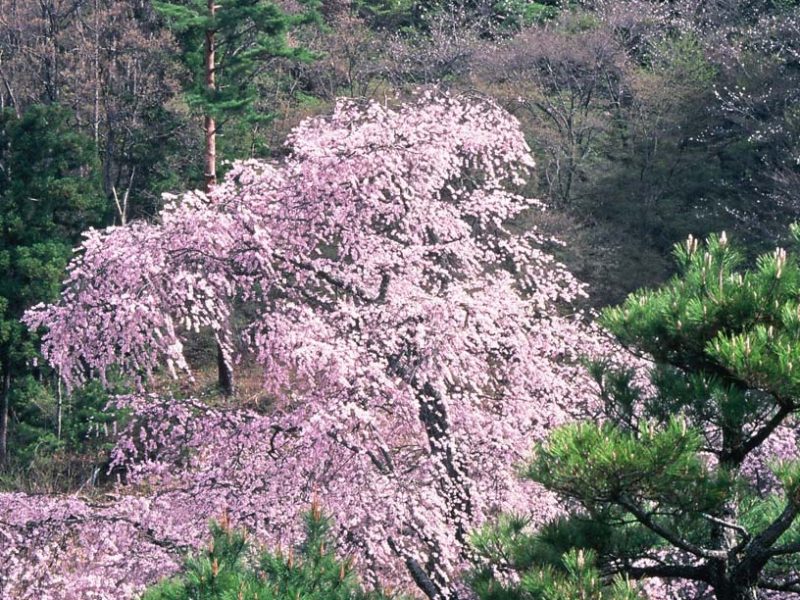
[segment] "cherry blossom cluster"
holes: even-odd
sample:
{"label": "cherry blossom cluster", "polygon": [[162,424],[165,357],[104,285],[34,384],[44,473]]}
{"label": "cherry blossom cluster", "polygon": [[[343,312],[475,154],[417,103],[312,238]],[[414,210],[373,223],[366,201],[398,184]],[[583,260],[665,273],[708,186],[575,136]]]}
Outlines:
{"label": "cherry blossom cluster", "polygon": [[19,493],[5,493],[0,495],[0,597],[18,600],[107,600],[136,597],[150,583],[173,573],[180,567],[183,553],[190,549],[169,537],[162,526],[161,515],[169,512],[152,510],[156,501],[150,498],[127,495],[92,502],[76,497],[31,496]]}
{"label": "cherry blossom cluster", "polygon": [[177,370],[189,371],[183,353],[183,332],[211,328],[220,340],[227,340],[224,335],[237,280],[232,276],[231,251],[234,242],[242,237],[233,215],[210,209],[207,199],[199,194],[187,194],[177,202],[170,203],[161,213],[159,224],[136,222],[128,226],[89,231],[70,266],[60,302],[49,306],[40,305],[27,313],[26,320],[30,327],[47,326],[47,334],[43,337],[42,352],[69,385],[78,385],[95,376],[104,380],[109,367],[117,365],[138,378],[149,378],[155,369],[166,367],[174,376]]}

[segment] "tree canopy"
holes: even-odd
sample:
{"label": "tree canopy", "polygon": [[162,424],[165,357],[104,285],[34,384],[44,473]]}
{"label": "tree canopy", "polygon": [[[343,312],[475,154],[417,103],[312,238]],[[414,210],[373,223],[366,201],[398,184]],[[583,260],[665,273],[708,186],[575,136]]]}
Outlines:
{"label": "tree canopy", "polygon": [[[431,95],[392,110],[374,103],[342,102],[332,115],[305,121],[289,138],[293,153],[282,163],[248,161],[233,166],[224,183],[208,195],[190,193],[166,207],[159,224],[139,224],[92,233],[70,266],[66,289],[58,302],[31,310],[25,320],[33,327],[46,326],[42,352],[73,385],[114,365],[144,380],[163,364],[189,369],[181,350],[191,331],[210,327],[233,361],[241,349],[249,349],[263,368],[264,391],[277,403],[268,416],[204,409],[199,402],[134,396],[117,404],[139,416],[119,439],[113,465],[125,466],[129,482],[165,476],[182,483],[161,497],[182,537],[195,540],[217,507],[227,506],[233,518],[272,540],[293,531],[312,493],[338,517],[340,547],[359,556],[363,576],[372,585],[415,586],[431,598],[457,597],[455,573],[470,557],[469,532],[499,508],[513,508],[524,496],[512,464],[550,427],[571,417],[575,381],[589,381],[577,358],[581,352],[599,354],[607,344],[578,317],[560,311],[584,291],[567,270],[544,251],[537,231],[518,233],[509,226],[515,217],[542,206],[512,191],[533,164],[516,121],[490,101]],[[255,308],[247,322],[235,324],[229,316],[236,299],[250,300]],[[541,521],[552,515],[556,505],[543,501],[535,513]]]}

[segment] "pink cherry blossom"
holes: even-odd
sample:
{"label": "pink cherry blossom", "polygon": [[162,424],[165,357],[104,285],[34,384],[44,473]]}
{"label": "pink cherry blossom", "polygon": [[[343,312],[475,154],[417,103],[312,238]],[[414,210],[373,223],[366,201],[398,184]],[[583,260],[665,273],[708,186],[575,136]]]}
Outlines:
{"label": "pink cherry blossom", "polygon": [[[70,267],[61,301],[28,312],[27,324],[46,327],[42,352],[73,386],[116,365],[145,383],[155,370],[190,371],[182,350],[191,331],[212,330],[232,364],[241,353],[253,356],[263,369],[264,391],[274,400],[268,414],[214,407],[197,399],[171,399],[144,393],[116,399],[135,416],[118,437],[112,466],[126,474],[115,501],[96,508],[73,497],[63,502],[82,515],[80,526],[68,516],[45,516],[55,500],[12,497],[0,503],[0,531],[13,538],[9,551],[18,567],[0,567],[0,574],[13,591],[60,598],[65,571],[40,573],[37,564],[80,564],[91,553],[93,579],[84,583],[87,598],[128,597],[158,575],[174,569],[179,549],[204,542],[208,521],[224,511],[267,543],[289,545],[299,540],[299,516],[315,498],[336,518],[340,551],[355,555],[364,581],[442,599],[459,597],[458,575],[470,558],[468,532],[502,511],[528,512],[539,523],[560,514],[557,499],[515,474],[533,444],[555,426],[583,414],[595,402],[594,389],[578,358],[610,353],[610,342],[568,307],[586,291],[546,250],[549,240],[514,223],[542,205],[516,192],[534,165],[518,123],[491,101],[429,94],[399,108],[342,100],[330,116],[308,119],[289,136],[289,156],[280,163],[249,161],[234,163],[225,181],[207,196],[192,192],[166,206],[157,222],[90,232]],[[69,523],[76,533],[68,536],[50,523]],[[18,527],[40,532],[30,543]],[[138,560],[151,566],[134,574]]]}

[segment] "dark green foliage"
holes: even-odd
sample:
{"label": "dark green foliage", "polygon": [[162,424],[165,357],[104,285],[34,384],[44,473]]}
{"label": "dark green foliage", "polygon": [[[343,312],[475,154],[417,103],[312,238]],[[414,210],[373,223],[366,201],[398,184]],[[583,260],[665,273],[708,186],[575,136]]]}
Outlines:
{"label": "dark green foliage", "polygon": [[[603,312],[602,323],[627,347],[654,360],[650,392],[637,388],[633,371],[593,363],[589,369],[599,384],[605,421],[564,425],[539,446],[524,475],[571,501],[572,514],[534,534],[524,534],[516,521],[508,520],[477,537],[478,548],[492,562],[525,573],[554,569],[575,584],[576,577],[563,562],[569,552],[591,551],[606,584],[615,576],[638,578],[668,576],[712,587],[719,600],[749,598],[759,589],[796,590],[791,580],[800,572],[800,464],[788,453],[773,455],[770,469],[748,466],[747,460],[770,440],[779,426],[795,424],[800,405],[800,271],[796,256],[781,249],[760,257],[753,268],[745,269],[743,255],[723,236],[711,236],[704,245],[692,238],[675,249],[679,273],[659,289],[633,293],[623,305]],[[508,597],[540,598],[544,592],[527,592],[523,586]],[[791,235],[800,242],[800,227],[793,226]],[[642,557],[661,560],[644,566]],[[487,541],[500,539],[498,551]]]}
{"label": "dark green foliage", "polygon": [[[505,516],[494,527],[487,527],[475,534],[473,542],[480,556],[491,565],[502,565],[519,573],[519,583],[499,584],[489,568],[473,573],[470,584],[482,600],[563,600],[567,599],[618,600],[637,600],[641,598],[635,585],[619,577],[609,584],[601,577],[597,567],[597,557],[609,548],[615,547],[622,541],[613,529],[591,521],[558,522],[534,534],[526,530],[527,520],[517,517]],[[632,541],[626,534],[625,541]],[[599,551],[594,546],[602,547]]]}
{"label": "dark green foliage", "polygon": [[553,490],[592,506],[614,502],[625,495],[672,506],[677,510],[701,512],[717,510],[731,488],[724,475],[709,470],[698,455],[703,447],[702,437],[681,419],[673,419],[662,428],[656,429],[649,424],[634,432],[623,430],[612,424],[581,423],[557,429],[539,449],[535,462],[530,465],[525,475]]}
{"label": "dark green foliage", "polygon": [[482,37],[491,38],[507,35],[532,25],[541,25],[553,19],[559,14],[561,6],[558,0],[531,1],[527,0],[473,0],[456,2],[452,0],[356,0],[354,7],[358,15],[362,17],[372,29],[406,34],[411,40],[416,35],[430,33],[430,23],[440,16],[448,16],[452,19],[463,19],[472,27],[479,21],[483,22],[479,29]]}
{"label": "dark green foliage", "polygon": [[541,2],[526,0],[504,0],[494,5],[494,11],[501,22],[504,29],[522,28],[537,24],[543,24],[556,18],[561,8],[560,3],[556,0],[545,0]]}
{"label": "dark green foliage", "polygon": [[[19,424],[22,432],[30,424],[22,409],[30,401],[48,393],[40,384],[46,374],[34,364],[37,356],[36,339],[19,320],[26,309],[40,302],[51,301],[57,297],[66,265],[84,229],[103,224],[109,209],[102,192],[98,165],[92,142],[74,129],[66,111],[58,106],[34,106],[19,119],[10,111],[0,114],[0,268],[3,274],[0,282],[0,376],[6,385],[3,398],[12,426]],[[27,452],[24,444],[13,444],[13,448]],[[7,432],[0,431],[3,440]]]}
{"label": "dark green foliage", "polygon": [[108,208],[102,193],[98,176],[98,164],[90,141],[72,128],[65,111],[57,107],[34,107],[19,120],[10,111],[0,114],[0,263],[4,275],[0,281],[0,358],[12,368],[18,368],[33,356],[33,349],[24,326],[18,321],[25,309],[39,302],[50,301],[57,297],[65,266],[84,229],[102,224]]}
{"label": "dark green foliage", "polygon": [[94,155],[92,142],[76,130],[71,122],[68,111],[57,106],[34,106],[19,119],[10,110],[0,115],[0,192],[3,200],[2,209],[4,244],[29,247],[41,241],[58,241],[71,245],[79,239],[80,233],[89,227],[100,224],[107,208],[105,201],[100,191],[98,163]]}
{"label": "dark green foliage", "polygon": [[[742,425],[772,403],[784,404],[789,412],[800,389],[800,376],[795,369],[800,352],[796,342],[800,333],[800,317],[797,312],[800,275],[795,257],[781,250],[760,257],[754,269],[741,271],[742,254],[730,246],[724,236],[712,236],[703,250],[694,238],[676,248],[676,257],[681,273],[658,291],[644,291],[632,296],[621,307],[605,311],[604,324],[615,333],[623,344],[639,348],[654,357],[661,368],[657,374],[659,386],[675,404],[673,411],[683,406],[693,411],[711,408],[719,425]],[[768,392],[768,397],[746,393],[755,388]],[[711,397],[707,399],[698,400],[703,394]]]}
{"label": "dark green foliage", "polygon": [[420,13],[420,3],[415,0],[356,0],[354,6],[358,14],[374,29],[398,32],[403,31],[412,31],[422,27],[423,19]]}
{"label": "dark green foliage", "polygon": [[[163,205],[162,194],[182,189],[194,189],[202,187],[203,173],[201,157],[202,143],[200,130],[187,123],[187,115],[166,105],[152,108],[143,115],[143,119],[148,125],[145,131],[133,130],[129,133],[130,139],[125,148],[127,161],[135,171],[135,190],[131,195],[127,220],[152,219]],[[117,195],[125,194],[126,176],[118,174]]]}
{"label": "dark green foliage", "polygon": [[252,600],[381,600],[382,595],[363,591],[350,561],[337,558],[333,541],[330,534],[331,521],[316,506],[305,516],[306,538],[300,546],[287,552],[262,550],[255,557],[244,533],[232,530],[227,523],[212,524],[212,541],[207,550],[200,555],[188,559],[183,573],[176,578],[160,583],[145,593],[143,600],[221,600],[243,598]]}
{"label": "dark green foliage", "polygon": [[98,382],[93,382],[68,394],[51,376],[39,382],[33,375],[27,375],[15,381],[11,394],[11,405],[14,409],[12,425],[9,435],[10,456],[4,474],[0,479],[0,488],[22,489],[35,493],[55,493],[72,490],[88,482],[96,484],[105,480],[108,476],[106,464],[109,451],[113,445],[113,431],[124,414],[105,408],[113,394],[128,391],[121,381],[107,389]]}
{"label": "dark green foliage", "polygon": [[[153,3],[177,38],[182,50],[182,60],[186,67],[188,76],[184,87],[189,105],[200,113],[215,118],[224,131],[225,120],[232,119],[252,124],[269,121],[271,114],[254,109],[259,95],[259,80],[267,74],[270,59],[285,58],[300,61],[312,60],[314,55],[304,47],[291,44],[287,37],[292,30],[306,24],[319,22],[318,0],[304,0],[300,1],[303,11],[296,14],[285,12],[277,3],[267,0],[218,0],[215,16],[210,14],[207,0],[172,0]],[[215,72],[216,84],[213,90],[206,86],[204,55],[206,32],[214,32],[217,55]]]}

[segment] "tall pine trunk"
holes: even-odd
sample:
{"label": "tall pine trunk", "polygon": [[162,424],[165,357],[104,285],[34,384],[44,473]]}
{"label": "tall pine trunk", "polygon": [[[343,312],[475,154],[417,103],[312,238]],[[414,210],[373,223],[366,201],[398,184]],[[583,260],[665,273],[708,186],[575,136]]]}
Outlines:
{"label": "tall pine trunk", "polygon": [[[216,123],[207,106],[204,125],[205,133],[205,159],[204,164],[205,188],[207,193],[217,183],[216,168]],[[216,90],[215,72],[216,52],[216,30],[212,28],[205,31],[205,84],[211,98]],[[213,0],[208,0],[208,12],[213,21],[217,8]]]}
{"label": "tall pine trunk", "polygon": [[[210,192],[217,182],[216,165],[216,123],[215,119],[207,107],[204,121],[205,141],[204,171],[205,183],[205,191]],[[216,82],[215,74],[216,52],[216,29],[210,28],[205,33],[205,84],[210,96],[215,92]],[[218,342],[217,348],[218,384],[223,394],[228,396],[234,393],[234,381],[231,363],[225,355],[222,347]],[[208,0],[208,6],[209,16],[214,18],[217,8],[214,0]]]}

